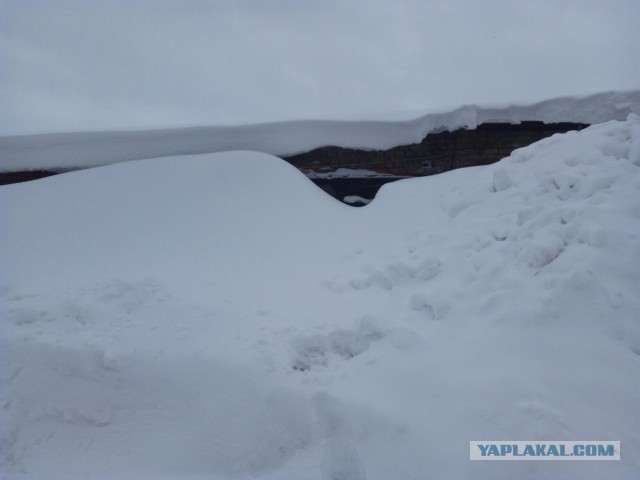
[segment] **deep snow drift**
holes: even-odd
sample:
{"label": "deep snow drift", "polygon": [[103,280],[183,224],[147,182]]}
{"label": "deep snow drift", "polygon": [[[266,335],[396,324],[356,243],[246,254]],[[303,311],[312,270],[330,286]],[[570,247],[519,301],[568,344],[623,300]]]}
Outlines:
{"label": "deep snow drift", "polygon": [[484,123],[519,123],[523,121],[564,122],[594,124],[612,120],[625,120],[630,113],[640,114],[640,91],[602,93],[589,96],[557,98],[529,105],[468,105],[445,111],[417,111],[392,114],[383,114],[371,121],[297,121],[239,126],[196,127],[154,130],[135,130],[108,132],[82,132],[0,137],[0,172],[43,169],[48,170],[69,170],[111,164],[125,161],[169,156],[241,150],[252,150],[283,157],[306,152],[322,146],[382,150],[401,145],[419,143],[428,133],[463,128],[473,128]]}
{"label": "deep snow drift", "polygon": [[[638,478],[640,474],[640,321],[640,117],[631,114],[626,121],[614,121],[542,140],[493,165],[385,185],[370,206],[355,210],[325,195],[290,165],[266,154],[239,152],[129,162],[0,188],[2,409],[1,470],[8,479],[23,473],[32,478],[248,478],[291,479]],[[621,440],[621,462],[469,462],[469,440]]]}

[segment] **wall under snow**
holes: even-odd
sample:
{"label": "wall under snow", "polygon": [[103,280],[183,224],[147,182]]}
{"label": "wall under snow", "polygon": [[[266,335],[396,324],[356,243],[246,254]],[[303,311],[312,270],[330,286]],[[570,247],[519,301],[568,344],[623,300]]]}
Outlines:
{"label": "wall under snow", "polygon": [[426,176],[445,172],[453,169],[494,163],[510,155],[515,149],[524,147],[557,133],[564,133],[571,130],[580,130],[588,125],[577,123],[559,123],[547,124],[540,122],[524,122],[520,124],[492,123],[479,125],[476,129],[468,130],[462,129],[429,134],[419,143],[395,147],[387,150],[373,150],[347,149],[339,147],[323,147],[306,153],[284,158],[299,169],[317,172],[335,171],[340,168],[363,169],[400,176]]}

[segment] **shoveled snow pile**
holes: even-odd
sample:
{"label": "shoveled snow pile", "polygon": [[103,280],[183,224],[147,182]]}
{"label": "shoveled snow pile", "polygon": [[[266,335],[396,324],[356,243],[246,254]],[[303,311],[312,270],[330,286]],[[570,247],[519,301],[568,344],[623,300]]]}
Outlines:
{"label": "shoveled snow pile", "polygon": [[296,121],[238,126],[220,126],[146,130],[62,133],[0,137],[0,172],[32,170],[69,170],[99,166],[126,161],[169,156],[241,150],[251,150],[284,157],[306,152],[324,146],[378,150],[420,142],[428,133],[465,128],[475,128],[482,123],[519,123],[523,121],[541,121],[547,123],[568,122],[594,124],[614,120],[625,120],[630,113],[640,115],[640,90],[624,92],[610,92],[581,97],[568,97],[552,99],[529,105],[468,105],[444,111],[418,111],[381,115],[373,120],[363,121]]}
{"label": "shoveled snow pile", "polygon": [[[0,188],[1,353],[1,470],[6,478],[147,478],[387,479],[640,478],[640,271],[640,117],[631,114],[626,121],[614,121],[542,140],[493,165],[385,185],[371,205],[355,210],[328,197],[289,164],[263,153],[236,152],[128,162]],[[622,461],[526,462],[469,462],[470,440],[621,440]]]}

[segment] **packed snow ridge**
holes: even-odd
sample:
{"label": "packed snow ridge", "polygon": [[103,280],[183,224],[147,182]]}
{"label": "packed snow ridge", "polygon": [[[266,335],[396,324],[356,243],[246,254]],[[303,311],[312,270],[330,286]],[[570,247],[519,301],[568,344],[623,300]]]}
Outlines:
{"label": "packed snow ridge", "polygon": [[306,152],[324,146],[378,150],[385,150],[396,146],[418,143],[429,133],[464,128],[473,128],[484,123],[519,123],[523,121],[564,122],[594,124],[612,120],[625,120],[630,113],[640,114],[640,91],[602,93],[590,96],[558,98],[530,105],[514,105],[464,106],[448,111],[425,112],[417,118],[418,113],[394,114],[384,115],[374,121],[298,121],[239,126],[199,127],[153,130],[63,133],[0,137],[0,172],[35,170],[70,170],[104,165],[126,161],[169,156],[241,150],[251,150],[283,157]]}
{"label": "packed snow ridge", "polygon": [[[640,478],[640,353],[640,116],[623,119],[544,139],[492,165],[386,184],[371,205],[355,210],[327,196],[288,163],[267,154],[244,151],[142,160],[75,172],[0,188],[0,316],[1,474],[3,478],[147,478],[381,479]],[[621,440],[622,459],[614,462],[469,462],[469,440]]]}

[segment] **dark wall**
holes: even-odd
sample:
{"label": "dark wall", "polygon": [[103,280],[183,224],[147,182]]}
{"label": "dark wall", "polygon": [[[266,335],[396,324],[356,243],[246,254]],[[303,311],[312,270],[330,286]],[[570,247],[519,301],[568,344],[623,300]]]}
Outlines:
{"label": "dark wall", "polygon": [[541,122],[524,122],[518,125],[506,124],[483,124],[472,130],[449,131],[427,135],[421,143],[396,147],[388,150],[377,150],[369,151],[329,146],[298,155],[284,158],[299,169],[320,172],[334,171],[338,168],[363,168],[382,173],[389,173],[402,176],[421,176],[435,174],[462,167],[491,164],[509,155],[515,149],[526,146],[554,134],[585,128],[586,124],[565,123],[545,124]]}
{"label": "dark wall", "polygon": [[36,170],[34,171],[7,172],[0,173],[0,185],[4,185],[23,182],[43,178],[54,175],[61,172],[56,172],[40,170]]}

